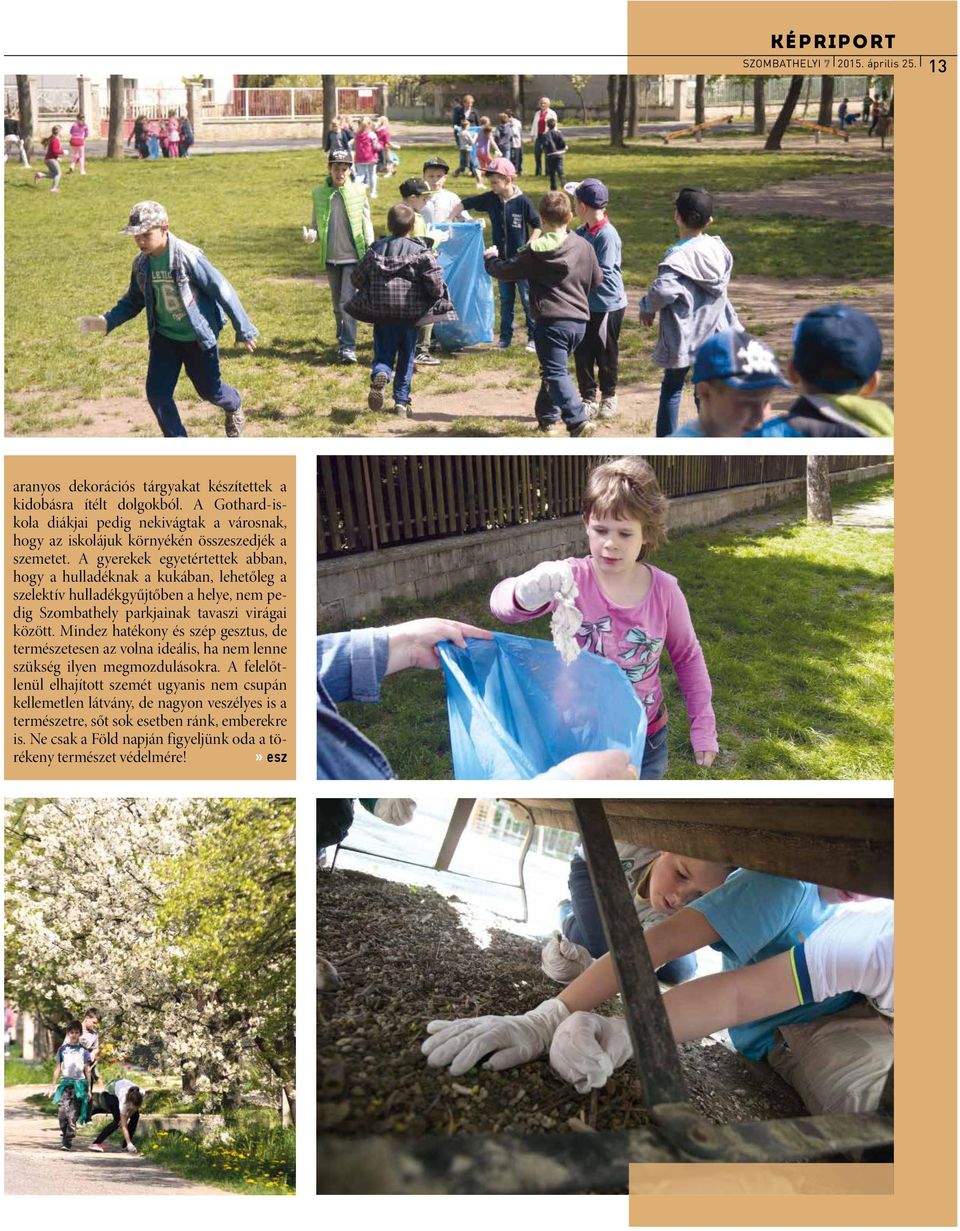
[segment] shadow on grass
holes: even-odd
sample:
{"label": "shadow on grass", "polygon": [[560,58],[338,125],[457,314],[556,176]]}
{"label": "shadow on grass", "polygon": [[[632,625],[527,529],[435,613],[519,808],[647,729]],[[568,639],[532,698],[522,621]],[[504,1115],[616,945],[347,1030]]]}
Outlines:
{"label": "shadow on grass", "polygon": [[[721,753],[711,772],[698,769],[693,760],[685,706],[666,655],[661,676],[671,716],[669,778],[863,779],[892,777],[892,532],[879,534],[851,527],[810,527],[795,512],[783,526],[761,532],[721,527],[682,534],[657,553],[657,566],[679,577],[710,673]],[[341,711],[384,751],[400,778],[450,778],[451,772],[444,688],[440,672],[408,672],[386,679],[379,706],[344,705]],[[419,616],[439,615],[497,629],[548,639],[549,616],[517,626],[503,626],[489,616],[488,597],[493,583],[512,571],[508,557],[499,572],[421,603],[393,602],[364,624],[391,623]]]}

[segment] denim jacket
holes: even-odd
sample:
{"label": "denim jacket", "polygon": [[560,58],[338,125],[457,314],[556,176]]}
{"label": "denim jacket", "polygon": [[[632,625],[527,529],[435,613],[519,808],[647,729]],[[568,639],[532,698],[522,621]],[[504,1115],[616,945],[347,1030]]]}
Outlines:
{"label": "denim jacket", "polygon": [[[259,332],[246,315],[233,287],[206,258],[202,250],[168,233],[171,275],[176,283],[188,318],[201,349],[210,350],[217,346],[217,338],[228,317],[234,326],[238,343],[256,338]],[[108,333],[146,309],[149,338],[153,338],[156,328],[156,309],[150,278],[149,256],[139,252],[133,263],[129,288],[126,293],[105,316]]]}
{"label": "denim jacket", "polygon": [[326,780],[391,779],[395,776],[388,762],[379,749],[337,711],[336,702],[348,700],[375,702],[380,700],[380,682],[385,674],[388,654],[388,634],[384,628],[319,635],[317,639],[317,778]]}

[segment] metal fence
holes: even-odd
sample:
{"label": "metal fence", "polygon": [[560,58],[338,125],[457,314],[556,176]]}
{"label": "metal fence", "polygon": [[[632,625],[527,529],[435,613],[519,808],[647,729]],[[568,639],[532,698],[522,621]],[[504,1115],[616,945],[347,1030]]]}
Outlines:
{"label": "metal fence", "polygon": [[[752,111],[753,99],[753,82],[742,82],[726,77],[718,81],[705,83],[705,107],[744,105],[748,111]],[[861,102],[867,87],[867,76],[834,76],[834,106],[838,105],[845,96],[857,104]],[[766,78],[765,94],[766,105],[771,107],[781,105],[786,98],[792,78],[788,76]],[[821,84],[821,76],[808,76],[805,82],[797,107],[800,111],[809,97],[810,104],[819,104]],[[695,79],[691,78],[686,82],[687,106],[693,108],[695,101]]]}
{"label": "metal fence", "polygon": [[[223,101],[203,100],[202,117],[207,120],[224,118],[243,119],[289,119],[323,117],[323,92],[321,87],[257,87],[231,89]],[[355,116],[382,114],[384,108],[383,88],[379,86],[358,87],[337,87],[335,112]]]}
{"label": "metal fence", "polygon": [[[447,538],[579,514],[586,478],[595,464],[607,458],[500,456],[386,456],[319,457],[317,478],[318,554],[319,560],[382,550],[422,541]],[[803,477],[807,463],[804,456],[659,456],[647,458],[666,497],[678,497]],[[871,459],[859,456],[831,456],[828,460],[831,473],[870,464]]]}

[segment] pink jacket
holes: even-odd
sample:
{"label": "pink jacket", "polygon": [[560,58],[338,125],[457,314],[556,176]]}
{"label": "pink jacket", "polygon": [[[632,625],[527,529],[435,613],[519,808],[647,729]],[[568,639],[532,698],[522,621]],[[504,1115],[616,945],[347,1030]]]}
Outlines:
{"label": "pink jacket", "polygon": [[[589,557],[568,559],[579,592],[575,602],[583,617],[577,640],[583,648],[616,661],[627,674],[647,712],[649,735],[662,728],[668,720],[659,673],[662,650],[667,650],[689,713],[691,745],[698,751],[718,751],[716,724],[711,702],[713,687],[683,594],[675,577],[648,564],[652,578],[650,590],[641,604],[628,608],[616,605],[600,590]],[[531,613],[518,606],[514,596],[515,577],[500,581],[490,596],[491,614],[507,624],[536,618],[554,609],[553,603]]]}
{"label": "pink jacket", "polygon": [[377,161],[377,154],[381,148],[380,143],[372,131],[364,130],[357,133],[354,142],[355,160],[356,164],[365,164]]}
{"label": "pink jacket", "polygon": [[89,131],[88,126],[84,123],[75,122],[70,129],[70,142],[71,146],[82,146],[89,135]]}

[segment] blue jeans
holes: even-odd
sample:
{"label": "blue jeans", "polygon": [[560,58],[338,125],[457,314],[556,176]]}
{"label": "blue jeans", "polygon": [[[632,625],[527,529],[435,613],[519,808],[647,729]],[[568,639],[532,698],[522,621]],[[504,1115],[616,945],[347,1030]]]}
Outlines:
{"label": "blue jeans", "polygon": [[377,196],[377,162],[363,163],[355,163],[355,170],[360,180],[366,184],[369,190],[369,197],[374,200]]}
{"label": "blue jeans", "polygon": [[410,403],[418,327],[395,324],[378,324],[374,326],[373,337],[374,352],[371,376],[384,371],[388,376],[394,372],[393,395],[396,403],[405,405]]}
{"label": "blue jeans", "polygon": [[[661,384],[656,429],[657,437],[669,436],[678,429],[679,421],[679,414],[683,387],[689,370],[689,366],[665,369]],[[695,403],[699,412],[699,400],[694,389]]]}
{"label": "blue jeans", "polygon": [[509,157],[514,167],[518,176],[522,175],[523,150],[522,146],[514,146],[510,147]]}
{"label": "blue jeans", "polygon": [[333,310],[336,322],[338,351],[342,353],[354,354],[356,346],[357,320],[344,310],[344,304],[350,301],[354,294],[351,279],[351,275],[357,264],[327,264],[326,269]]}
{"label": "blue jeans", "polygon": [[518,282],[498,281],[500,310],[499,341],[504,345],[509,345],[512,340],[514,325],[515,301],[518,293],[522,305],[527,332],[528,340],[533,340],[535,327],[530,312],[528,283],[524,280]]}
{"label": "blue jeans", "polygon": [[173,396],[182,369],[186,369],[187,374],[199,396],[226,411],[235,411],[241,406],[240,392],[221,381],[218,348],[202,349],[198,343],[176,341],[156,332],[151,339],[146,384],[146,396],[165,437],[184,437],[188,435],[181,419]]}
{"label": "blue jeans", "polygon": [[569,431],[587,420],[582,399],[570,374],[568,364],[570,355],[575,351],[586,331],[586,322],[571,320],[543,320],[536,324],[534,338],[541,371],[541,383],[535,406],[535,412],[539,425],[559,423],[561,418]]}
{"label": "blue jeans", "polygon": [[[570,940],[585,947],[594,958],[601,957],[608,949],[586,862],[579,854],[575,854],[571,860],[568,884],[573,910],[563,921],[562,932]],[[697,969],[697,959],[695,954],[688,954],[667,963],[656,971],[662,982],[679,983],[694,977]]]}
{"label": "blue jeans", "polygon": [[564,157],[562,154],[554,157],[547,156],[547,168],[550,178],[550,188],[552,192],[563,187],[564,177]]}
{"label": "blue jeans", "polygon": [[539,178],[542,174],[543,155],[542,148],[543,140],[542,136],[537,135],[534,141],[535,175]]}

